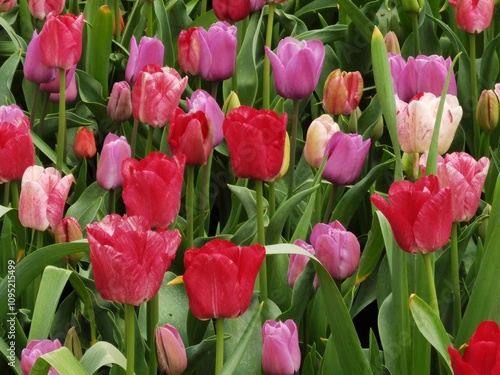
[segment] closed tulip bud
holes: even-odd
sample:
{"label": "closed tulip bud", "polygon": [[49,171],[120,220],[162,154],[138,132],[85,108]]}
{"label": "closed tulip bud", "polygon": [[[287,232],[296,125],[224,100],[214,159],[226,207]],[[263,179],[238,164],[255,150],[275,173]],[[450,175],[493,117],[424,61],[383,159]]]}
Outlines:
{"label": "closed tulip bud", "polygon": [[293,375],[299,371],[301,362],[301,356],[298,338],[298,330],[294,321],[290,319],[283,322],[279,321],[267,320],[262,327],[262,338],[263,342],[262,351],[262,365],[264,372],[268,375]]}
{"label": "closed tulip bud", "polygon": [[374,142],[378,140],[382,137],[384,129],[384,121],[382,116],[380,116],[377,121],[372,130],[370,137],[373,143]]}
{"label": "closed tulip bud", "polygon": [[84,127],[79,127],[75,141],[74,148],[75,155],[81,158],[92,158],[96,153],[96,146],[95,139],[93,131]]}
{"label": "closed tulip bud", "polygon": [[106,190],[117,189],[123,185],[123,177],[121,168],[124,160],[131,157],[131,148],[124,136],[120,137],[111,133],[106,136],[97,167],[96,178],[99,185]]}
{"label": "closed tulip bud", "polygon": [[0,13],[9,11],[17,4],[17,0],[0,0]]}
{"label": "closed tulip bud", "polygon": [[[119,10],[119,17],[120,29],[120,33],[124,33],[123,32],[125,28],[125,25],[122,12],[123,11]],[[112,35],[116,36],[116,17],[113,21],[113,24]]]}
{"label": "closed tulip bud", "polygon": [[240,106],[241,104],[239,100],[239,98],[236,92],[233,91],[232,90],[226,99],[222,107],[222,111],[224,115],[225,116],[226,116],[234,109]]}
{"label": "closed tulip bud", "polygon": [[208,116],[212,125],[213,139],[213,147],[217,146],[222,142],[223,138],[222,124],[225,116],[215,99],[204,90],[196,90],[191,96],[190,98],[186,98],[186,102],[189,113],[191,113],[201,110]]}
{"label": "closed tulip bud", "polygon": [[401,54],[399,42],[397,36],[393,31],[389,31],[384,38],[385,44],[386,44],[386,48],[388,53]]}
{"label": "closed tulip bud", "polygon": [[403,8],[406,13],[413,14],[419,14],[420,12],[423,8],[425,4],[425,0],[402,0],[402,2]]}
{"label": "closed tulip bud", "polygon": [[495,0],[450,0],[450,2],[455,8],[455,17],[458,28],[470,33],[479,33],[487,29],[491,23],[493,17],[495,4]]}
{"label": "closed tulip bud", "polygon": [[215,15],[220,21],[227,21],[235,23],[245,18],[249,15],[250,11],[250,0],[213,0],[212,4]]}
{"label": "closed tulip bud", "polygon": [[132,114],[132,107],[131,92],[129,84],[125,81],[124,81],[114,83],[110,96],[107,107],[107,113],[110,119],[117,122],[120,122],[128,120]]}
{"label": "closed tulip bud", "polygon": [[479,126],[483,131],[488,132],[496,128],[499,118],[499,101],[496,95],[493,90],[483,90],[480,96],[477,107],[476,116],[476,121]]}
{"label": "closed tulip bud", "polygon": [[482,212],[482,214],[486,217],[481,223],[478,228],[478,233],[481,238],[481,239],[484,243],[485,240],[488,228],[489,221],[489,217],[491,213],[491,206],[490,204],[486,204]]}
{"label": "closed tulip bud", "polygon": [[154,64],[161,66],[163,66],[164,51],[164,46],[160,40],[156,37],[142,37],[138,46],[134,35],[132,36],[130,42],[130,52],[128,62],[126,67],[125,76],[126,80],[132,85],[134,85],[140,73],[147,65]]}
{"label": "closed tulip bud", "polygon": [[[47,339],[45,340],[34,340],[30,341],[26,348],[22,350],[20,366],[23,373],[23,375],[27,375],[30,374],[31,370],[35,363],[38,357],[44,354],[49,353],[58,349],[62,347],[60,341],[57,339],[53,341]],[[59,375],[59,373],[51,366],[47,374],[50,375]]]}
{"label": "closed tulip bud", "polygon": [[340,69],[337,69],[328,76],[324,86],[323,99],[323,106],[326,112],[335,115],[345,115],[349,114],[358,106],[362,96],[363,90],[363,79],[360,72],[341,72]]}
{"label": "closed tulip bud", "polygon": [[49,13],[53,12],[57,15],[61,14],[65,6],[65,0],[28,0],[28,4],[29,10],[32,16],[42,21]]}
{"label": "closed tulip bud", "polygon": [[349,117],[348,128],[348,132],[351,133],[357,133],[358,127],[358,120],[362,113],[359,107],[356,107]]}
{"label": "closed tulip bud", "polygon": [[43,83],[50,82],[54,80],[58,74],[57,69],[52,68],[48,68],[41,63],[40,37],[35,29],[34,30],[32,38],[30,42],[27,47],[26,56],[23,67],[23,72],[26,79],[32,82],[39,83]]}
{"label": "closed tulip bud", "polygon": [[325,156],[325,151],[329,140],[334,133],[341,130],[338,125],[329,114],[323,114],[312,122],[307,131],[304,149],[304,156],[309,165],[315,168],[319,168]]}
{"label": "closed tulip bud", "polygon": [[[76,219],[72,217],[64,217],[54,230],[55,243],[64,243],[71,242],[83,239],[82,231],[80,225]],[[65,257],[64,259],[66,262],[74,267],[79,261],[84,253],[78,252]]]}
{"label": "closed tulip bud", "polygon": [[181,68],[185,73],[193,75],[198,75],[200,67],[200,44],[198,27],[193,27],[186,30],[181,30],[178,41],[178,56],[179,64]]}
{"label": "closed tulip bud", "polygon": [[64,346],[70,350],[74,357],[79,361],[83,354],[81,344],[78,335],[74,326],[72,326],[68,331],[65,339]]}
{"label": "closed tulip bud", "polygon": [[181,375],[187,366],[187,357],[185,347],[179,333],[175,327],[166,323],[164,326],[156,328],[156,344],[158,364],[161,374],[170,375]]}
{"label": "closed tulip bud", "polygon": [[200,51],[200,75],[204,80],[211,81],[220,81],[230,78],[234,74],[236,62],[236,57],[237,41],[236,37],[237,29],[236,27],[226,22],[216,22],[210,26],[208,31],[203,28],[199,27]]}

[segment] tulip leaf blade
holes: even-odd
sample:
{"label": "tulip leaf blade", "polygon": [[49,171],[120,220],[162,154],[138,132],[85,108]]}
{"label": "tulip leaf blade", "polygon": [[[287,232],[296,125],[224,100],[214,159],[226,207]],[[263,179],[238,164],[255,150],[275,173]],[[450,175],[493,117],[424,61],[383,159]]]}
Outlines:
{"label": "tulip leaf blade", "polygon": [[122,353],[113,345],[105,341],[99,341],[88,349],[85,353],[80,360],[81,365],[83,366],[88,374],[93,374],[102,367],[108,365],[115,364],[126,370],[126,359]]}
{"label": "tulip leaf blade", "polygon": [[379,222],[378,215],[373,215],[372,224],[365,246],[361,255],[360,261],[356,275],[356,284],[360,284],[373,272],[377,265],[384,247],[384,242],[381,227]]}
{"label": "tulip leaf blade", "polygon": [[479,74],[479,78],[480,90],[485,89],[489,89],[494,87],[499,71],[499,62],[497,54],[497,49],[500,42],[500,35],[499,35],[489,42],[481,58],[481,66]]}
{"label": "tulip leaf blade", "polygon": [[104,196],[108,193],[95,181],[85,189],[78,199],[67,211],[66,216],[68,217],[72,217],[76,218],[83,229],[87,224],[91,223],[96,216],[99,209],[104,200]]}
{"label": "tulip leaf blade", "polygon": [[[33,140],[33,142],[37,149],[39,150],[46,156],[54,163],[56,162],[56,154],[54,150],[49,146],[33,131],[31,131],[31,136]],[[63,163],[62,170],[63,171],[65,175],[71,174],[71,170],[67,167],[66,163]]]}
{"label": "tulip leaf blade", "polygon": [[[21,51],[17,51],[17,52],[13,54],[4,62],[0,68],[0,104],[5,105],[9,105],[17,102],[13,95],[10,89],[15,72],[20,61],[21,55]],[[0,21],[2,18],[0,16]]]}
{"label": "tulip leaf blade", "polygon": [[[2,338],[0,338],[0,351],[1,355],[6,361],[10,361],[7,356],[10,356],[9,349],[9,344]],[[17,374],[22,374],[22,371],[20,367],[20,363],[18,359],[17,358],[13,361],[13,365],[12,367],[16,375]]]}
{"label": "tulip leaf blade", "polygon": [[84,375],[88,375],[84,368],[73,355],[69,349],[65,347],[62,347],[54,351],[41,355],[36,361],[30,373],[32,375],[43,375],[47,374],[51,366],[61,374]]}

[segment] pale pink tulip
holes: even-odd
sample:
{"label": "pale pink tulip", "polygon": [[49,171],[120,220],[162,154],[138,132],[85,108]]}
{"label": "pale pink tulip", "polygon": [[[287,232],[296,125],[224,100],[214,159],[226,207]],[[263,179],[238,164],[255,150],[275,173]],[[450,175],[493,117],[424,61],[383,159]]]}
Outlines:
{"label": "pale pink tulip", "polygon": [[42,20],[51,12],[53,12],[57,15],[61,14],[64,8],[65,4],[65,0],[28,0],[28,4],[29,10],[33,17]]}
{"label": "pale pink tulip", "polygon": [[304,156],[309,165],[317,169],[321,164],[324,158],[327,144],[332,135],[336,132],[340,130],[339,126],[330,115],[325,114],[312,121],[308,129],[304,149]]}
{"label": "pale pink tulip", "polygon": [[496,83],[495,86],[495,90],[494,90],[496,95],[497,95],[499,102],[500,100],[500,83]]}
{"label": "pale pink tulip", "polygon": [[178,331],[175,327],[169,324],[164,324],[166,325],[156,328],[156,342],[158,365],[162,373],[162,374],[173,375],[179,375],[183,373],[187,366],[187,362],[186,349]]}

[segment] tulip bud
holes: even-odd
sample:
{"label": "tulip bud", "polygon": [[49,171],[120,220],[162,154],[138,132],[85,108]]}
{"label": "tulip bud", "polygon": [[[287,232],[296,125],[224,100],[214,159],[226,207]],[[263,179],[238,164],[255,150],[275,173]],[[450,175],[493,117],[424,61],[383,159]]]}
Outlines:
{"label": "tulip bud", "polygon": [[116,135],[111,133],[106,136],[100,156],[100,157],[97,167],[96,178],[99,185],[106,190],[115,189],[123,185],[123,177],[121,169],[123,160],[131,157],[131,148],[127,142],[126,138],[123,136],[119,137]]}
{"label": "tulip bud", "polygon": [[[288,269],[287,276],[287,281],[290,288],[293,288],[297,279],[304,270],[309,260],[309,257],[303,255],[297,254],[291,254],[290,256]],[[315,255],[314,248],[309,244],[302,240],[299,239],[294,241],[294,245],[299,246],[313,255]]]}
{"label": "tulip bud", "polygon": [[380,116],[377,121],[375,125],[373,126],[372,131],[370,137],[373,143],[374,142],[378,140],[382,137],[384,128],[384,121],[382,116]]}
{"label": "tulip bud", "polygon": [[226,99],[222,107],[222,113],[223,111],[225,117],[229,113],[235,108],[239,107],[241,105],[239,99],[238,94],[233,91],[232,90]]}
{"label": "tulip bud", "polygon": [[[55,243],[64,243],[71,242],[83,239],[83,236],[81,228],[78,222],[75,218],[71,217],[64,217],[54,230]],[[69,264],[74,267],[78,263],[84,253],[78,252],[65,257],[64,258],[65,262]]]}
{"label": "tulip bud", "polygon": [[479,126],[483,131],[488,132],[496,128],[499,118],[499,101],[493,90],[483,90],[480,96],[477,107],[476,116],[476,121]]}
{"label": "tulip bud", "polygon": [[418,153],[408,153],[404,152],[402,158],[402,167],[405,172],[407,175],[410,181],[415,181],[419,178],[420,174],[419,164]]}
{"label": "tulip bud", "polygon": [[341,72],[340,69],[337,69],[328,76],[324,86],[323,101],[323,106],[326,112],[336,115],[344,114],[345,115],[350,114],[359,104],[363,91],[363,79],[360,72]]}
{"label": "tulip bud", "polygon": [[482,221],[478,228],[478,233],[484,243],[486,236],[487,231],[489,222],[489,217],[491,213],[491,206],[490,204],[486,204],[485,208],[483,209],[482,214],[487,216],[485,220]]}
{"label": "tulip bud", "polygon": [[0,13],[9,11],[17,4],[17,0],[0,0]]}
{"label": "tulip bud", "polygon": [[77,360],[81,360],[79,359],[83,356],[81,344],[78,335],[74,326],[72,326],[68,331],[65,339],[64,346],[69,349]]}
{"label": "tulip bud", "polygon": [[181,30],[178,41],[178,56],[179,64],[181,68],[185,73],[193,75],[199,75],[200,55],[200,42],[198,29],[197,27],[193,27],[186,30]]}
{"label": "tulip bud", "polygon": [[165,325],[156,329],[156,344],[158,364],[161,374],[172,375],[179,375],[187,368],[187,360],[186,351],[182,340],[176,328],[166,323]]}
{"label": "tulip bud", "polygon": [[413,14],[419,14],[422,9],[423,9],[425,2],[424,0],[402,0],[402,2],[403,8],[406,13]]}
{"label": "tulip bud", "polygon": [[[125,28],[125,25],[122,12],[123,11],[119,10],[119,15],[120,29],[120,33],[123,33]],[[113,24],[112,35],[116,36],[116,17],[113,22]]]}
{"label": "tulip bud", "polygon": [[330,115],[324,114],[313,121],[307,131],[306,140],[304,148],[304,156],[309,165],[315,168],[319,168],[324,158],[327,144],[332,135],[340,129],[338,125]]}
{"label": "tulip bud", "polygon": [[84,127],[80,127],[78,130],[74,146],[74,151],[77,156],[81,158],[92,158],[96,153],[96,146],[94,134],[92,131]]}
{"label": "tulip bud", "polygon": [[358,127],[358,120],[362,113],[359,107],[356,107],[349,117],[348,128],[348,132],[351,133],[357,133]]}
{"label": "tulip bud", "polygon": [[285,139],[285,143],[284,154],[283,163],[280,170],[276,176],[266,182],[273,182],[280,179],[285,175],[288,170],[290,161],[290,140],[288,134],[286,134]]}
{"label": "tulip bud", "polygon": [[400,54],[401,53],[398,39],[396,35],[393,31],[389,31],[384,38],[385,44],[386,44],[386,48],[388,53]]}
{"label": "tulip bud", "polygon": [[301,356],[298,338],[298,330],[294,321],[290,319],[284,322],[269,320],[265,322],[262,328],[262,337],[263,341],[262,354],[262,366],[265,373],[270,375],[274,374],[285,375],[292,375],[299,371],[301,360]]}
{"label": "tulip bud", "polygon": [[128,120],[132,114],[132,107],[131,92],[129,84],[125,81],[124,81],[114,83],[108,103],[107,108],[107,112],[110,119],[117,122],[120,122]]}

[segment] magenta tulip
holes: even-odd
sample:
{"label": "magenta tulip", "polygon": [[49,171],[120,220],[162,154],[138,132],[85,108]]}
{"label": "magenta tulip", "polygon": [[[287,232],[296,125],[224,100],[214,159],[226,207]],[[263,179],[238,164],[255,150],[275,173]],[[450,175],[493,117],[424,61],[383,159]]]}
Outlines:
{"label": "magenta tulip", "polygon": [[164,46],[160,40],[156,37],[142,37],[138,46],[134,35],[132,36],[130,42],[130,52],[125,73],[125,77],[130,85],[134,85],[140,73],[147,65],[152,64],[163,66],[164,52]]}
{"label": "magenta tulip", "polygon": [[87,225],[88,240],[90,248],[90,259],[96,288],[102,297],[110,301],[138,306],[155,296],[161,285],[164,275],[174,258],[181,239],[180,233],[176,230],[163,230],[153,231],[147,218],[139,216],[129,216],[125,218],[115,214],[105,216],[102,221]]}
{"label": "magenta tulip", "polygon": [[[44,340],[34,340],[30,341],[27,347],[22,350],[20,364],[23,375],[29,375],[38,357],[44,354],[49,353],[58,349],[62,347],[61,342],[57,339],[53,341],[48,339]],[[50,375],[60,375],[53,367],[51,367],[47,374]]]}
{"label": "magenta tulip", "polygon": [[305,40],[299,41],[291,37],[286,37],[279,42],[275,55],[269,48],[265,47],[265,51],[271,63],[273,70],[275,87],[278,94],[283,97],[289,99],[302,99],[308,97],[316,88],[322,68],[325,54],[325,48],[322,42],[318,40]]}
{"label": "magenta tulip", "polygon": [[455,13],[456,23],[459,28],[470,33],[479,33],[488,28],[491,23],[493,17],[495,4],[495,0],[450,0],[450,2],[455,8]]}
{"label": "magenta tulip", "polygon": [[125,80],[120,82],[115,82],[112,89],[108,103],[107,108],[107,112],[110,119],[117,122],[120,122],[128,120],[132,114],[132,105],[131,92],[129,84]]}
{"label": "magenta tulip", "polygon": [[187,357],[184,344],[177,329],[173,326],[169,324],[164,325],[156,328],[156,345],[158,362],[158,366],[162,374],[171,375],[179,375],[183,373],[187,366]]}
{"label": "magenta tulip", "polygon": [[301,356],[298,338],[298,330],[294,321],[289,319],[284,322],[279,321],[267,320],[262,327],[262,338],[263,342],[262,351],[262,366],[266,375],[293,375],[299,371],[301,362]]}
{"label": "magenta tulip", "polygon": [[224,114],[215,99],[205,91],[200,89],[193,92],[190,98],[186,98],[186,102],[189,113],[192,113],[198,111],[204,111],[212,123],[213,139],[213,147],[219,146],[223,139],[223,133],[222,126],[224,119]]}
{"label": "magenta tulip", "polygon": [[266,1],[264,0],[250,0],[250,12],[255,12],[260,10],[266,5]]}
{"label": "magenta tulip", "polygon": [[34,30],[32,38],[27,48],[25,61],[23,67],[23,72],[26,79],[32,82],[39,83],[44,83],[53,81],[58,75],[57,69],[52,68],[48,68],[41,63],[40,37],[35,29]]}
{"label": "magenta tulip", "polygon": [[54,12],[55,16],[61,14],[65,6],[65,0],[28,0],[28,4],[29,10],[32,16],[42,21],[49,13]]}
{"label": "magenta tulip", "polygon": [[124,160],[131,157],[131,148],[124,136],[119,137],[116,135],[111,133],[106,136],[102,149],[97,167],[96,178],[99,185],[106,190],[117,189],[123,185],[122,164]]}

